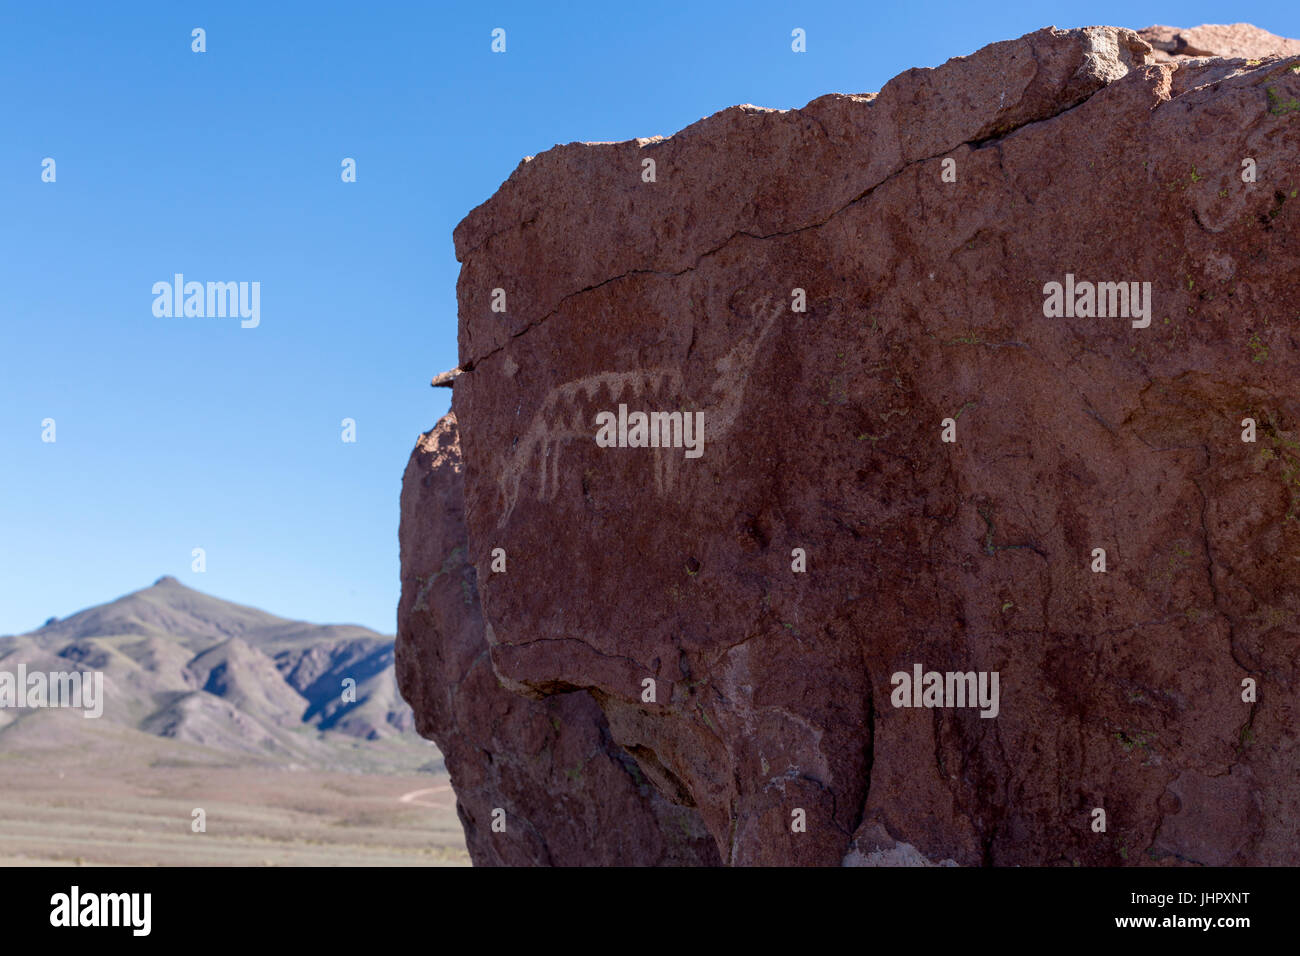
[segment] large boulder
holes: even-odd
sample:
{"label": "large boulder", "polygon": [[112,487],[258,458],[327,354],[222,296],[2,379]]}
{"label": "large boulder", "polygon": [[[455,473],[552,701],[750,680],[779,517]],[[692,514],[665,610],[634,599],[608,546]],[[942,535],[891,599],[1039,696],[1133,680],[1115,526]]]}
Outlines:
{"label": "large boulder", "polygon": [[[458,494],[415,492],[438,432],[421,440],[403,491],[403,687],[425,729],[471,735],[495,768],[456,779],[475,859],[543,861],[535,846],[487,850],[484,809],[533,784],[535,756],[552,746],[531,707],[573,707],[576,726],[609,728],[604,760],[634,759],[640,780],[703,824],[727,864],[1297,864],[1297,708],[1300,532],[1300,199],[1300,58],[1165,58],[1128,29],[1045,30],[891,80],[878,95],[826,95],[798,110],[726,109],[668,138],[561,146],[528,160],[456,229],[461,360],[452,402],[462,433],[465,537]],[[636,801],[589,790],[559,802],[549,770],[547,816],[568,846],[616,839],[610,810]],[[971,675],[995,696],[977,708],[948,696],[903,698],[916,671]],[[702,416],[703,436],[664,431],[665,447],[638,447],[637,412]],[[458,675],[469,675],[499,718],[456,713]]]}

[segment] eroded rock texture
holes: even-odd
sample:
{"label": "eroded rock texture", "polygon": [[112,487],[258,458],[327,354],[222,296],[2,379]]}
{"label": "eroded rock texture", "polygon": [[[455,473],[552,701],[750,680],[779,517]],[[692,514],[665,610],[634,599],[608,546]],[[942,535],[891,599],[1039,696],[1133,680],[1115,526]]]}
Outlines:
{"label": "eroded rock texture", "polygon": [[1248,59],[1260,59],[1268,57],[1300,55],[1300,41],[1277,36],[1246,23],[1227,25],[1204,25],[1187,30],[1164,26],[1155,26],[1139,31],[1139,35],[1153,47],[1152,59],[1163,62],[1180,58],[1214,57]]}
{"label": "eroded rock texture", "polygon": [[[403,478],[400,536],[403,583],[395,658],[401,694],[413,705],[420,734],[436,741],[445,756],[472,860],[477,865],[717,865],[718,852],[693,810],[670,803],[648,783],[631,757],[611,740],[607,724],[594,699],[584,691],[554,694],[536,702],[502,689],[489,661],[474,568],[467,562],[463,513],[463,471],[454,413],[420,438]],[[492,813],[504,809],[504,832],[492,832]]]}
{"label": "eroded rock texture", "polygon": [[[1165,57],[1130,30],[1043,30],[894,80],[875,96],[826,95],[795,111],[731,107],[666,139],[561,146],[528,160],[458,227],[461,368],[453,398],[464,454],[464,512],[489,656],[482,655],[472,569],[447,556],[462,539],[458,493],[416,488],[431,473],[427,437],[408,471],[403,500],[402,684],[426,730],[491,754],[491,770],[454,770],[476,859],[543,860],[533,844],[493,843],[481,808],[516,791],[552,714],[576,735],[608,734],[663,797],[698,814],[724,862],[737,864],[940,863],[967,865],[1293,864],[1299,861],[1297,560],[1300,556],[1300,225],[1300,59],[1253,48],[1249,59]],[[1000,710],[992,719],[971,708],[895,708],[891,677],[913,669],[1000,674]],[[705,449],[598,447],[597,413],[628,411],[702,411]],[[1044,285],[1077,281],[1152,283],[1149,326],[1126,317],[1046,317]],[[545,844],[581,856],[619,831],[606,794],[588,788],[567,801],[549,784]],[[506,549],[508,572],[489,573],[492,549]],[[1257,441],[1242,442],[1244,418],[1257,421]],[[795,548],[807,551],[807,572],[791,570]],[[1257,702],[1242,701],[1244,678],[1257,682]],[[956,442],[940,441],[943,419],[955,421]],[[483,690],[445,687],[464,673]],[[1106,549],[1106,573],[1092,571],[1096,548]],[[1093,831],[1094,808],[1106,810],[1106,832]],[[643,701],[644,678],[657,681],[656,701]],[[792,832],[793,811],[806,814],[807,832]]]}

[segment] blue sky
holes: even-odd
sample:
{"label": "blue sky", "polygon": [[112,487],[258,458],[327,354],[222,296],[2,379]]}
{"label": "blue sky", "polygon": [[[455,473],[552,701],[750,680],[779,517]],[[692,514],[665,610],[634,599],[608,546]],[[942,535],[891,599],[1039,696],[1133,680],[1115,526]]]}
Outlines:
{"label": "blue sky", "polygon": [[[428,388],[431,375],[456,366],[456,276],[451,231],[469,210],[491,195],[521,159],[559,143],[666,135],[733,103],[795,108],[826,92],[873,92],[894,75],[1046,26],[1192,24],[1248,21],[1286,36],[1300,36],[1300,8],[1279,3],[731,3],[727,4],[139,3],[4,4],[0,9],[0,607],[0,634],[20,632],[147,585],[163,573],[222,597],[312,621],[360,623],[391,634],[400,584],[396,533],[401,473],[416,437],[446,411],[451,392]],[[152,286],[179,272],[190,280],[260,282],[260,326],[243,330],[238,318],[155,317]],[[808,53],[790,52],[790,30],[807,30]],[[357,182],[340,181],[344,157],[357,160]],[[506,53],[489,50],[495,27],[506,29]],[[206,53],[191,52],[194,27],[206,29]],[[341,441],[343,418],[356,420],[356,443]],[[55,159],[56,182],[40,180],[45,157]],[[206,572],[190,569],[196,547],[206,550]],[[55,443],[40,440],[46,418],[55,419]]]}

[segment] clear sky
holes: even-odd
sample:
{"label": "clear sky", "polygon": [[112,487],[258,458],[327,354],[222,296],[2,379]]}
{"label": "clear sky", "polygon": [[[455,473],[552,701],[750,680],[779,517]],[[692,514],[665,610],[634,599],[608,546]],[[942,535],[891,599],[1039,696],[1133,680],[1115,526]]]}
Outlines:
{"label": "clear sky", "polygon": [[[873,92],[894,75],[1046,26],[1195,24],[1244,21],[1300,38],[1300,7],[1280,3],[816,3],[465,3],[78,2],[45,4],[0,0],[0,633],[17,633],[145,586],[164,573],[218,596],[312,621],[360,623],[391,634],[400,584],[397,539],[400,478],[416,437],[446,411],[451,391],[428,387],[432,375],[457,365],[453,227],[491,194],[522,158],[561,143],[666,135],[733,103],[795,108],[826,92]],[[153,285],[177,273],[190,280],[260,282],[260,325],[242,329],[239,318],[157,317]],[[807,30],[807,54],[789,50],[794,27]],[[506,53],[491,53],[491,31],[506,29]],[[356,161],[356,183],[341,181],[343,158]],[[206,30],[206,53],[191,51],[195,27]],[[341,441],[345,417],[356,422],[356,443]],[[192,571],[194,548],[206,552],[206,572]],[[55,159],[55,182],[41,181],[45,158]],[[54,419],[54,443],[42,441],[44,419]]]}

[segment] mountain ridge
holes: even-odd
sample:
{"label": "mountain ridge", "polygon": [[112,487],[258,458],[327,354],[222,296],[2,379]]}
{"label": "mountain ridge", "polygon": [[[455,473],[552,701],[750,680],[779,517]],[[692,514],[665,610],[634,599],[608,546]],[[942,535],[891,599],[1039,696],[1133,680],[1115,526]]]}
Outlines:
{"label": "mountain ridge", "polygon": [[[21,663],[28,672],[82,670],[104,673],[104,721],[154,736],[189,742],[219,752],[302,766],[339,767],[394,757],[404,767],[437,757],[414,733],[411,709],[398,697],[393,671],[393,638],[356,624],[318,624],[290,619],[200,592],[165,574],[149,586],[47,623],[28,633],[0,637],[0,670],[12,671]],[[0,709],[0,744],[29,731],[34,709]],[[379,741],[393,746],[369,747]]]}

